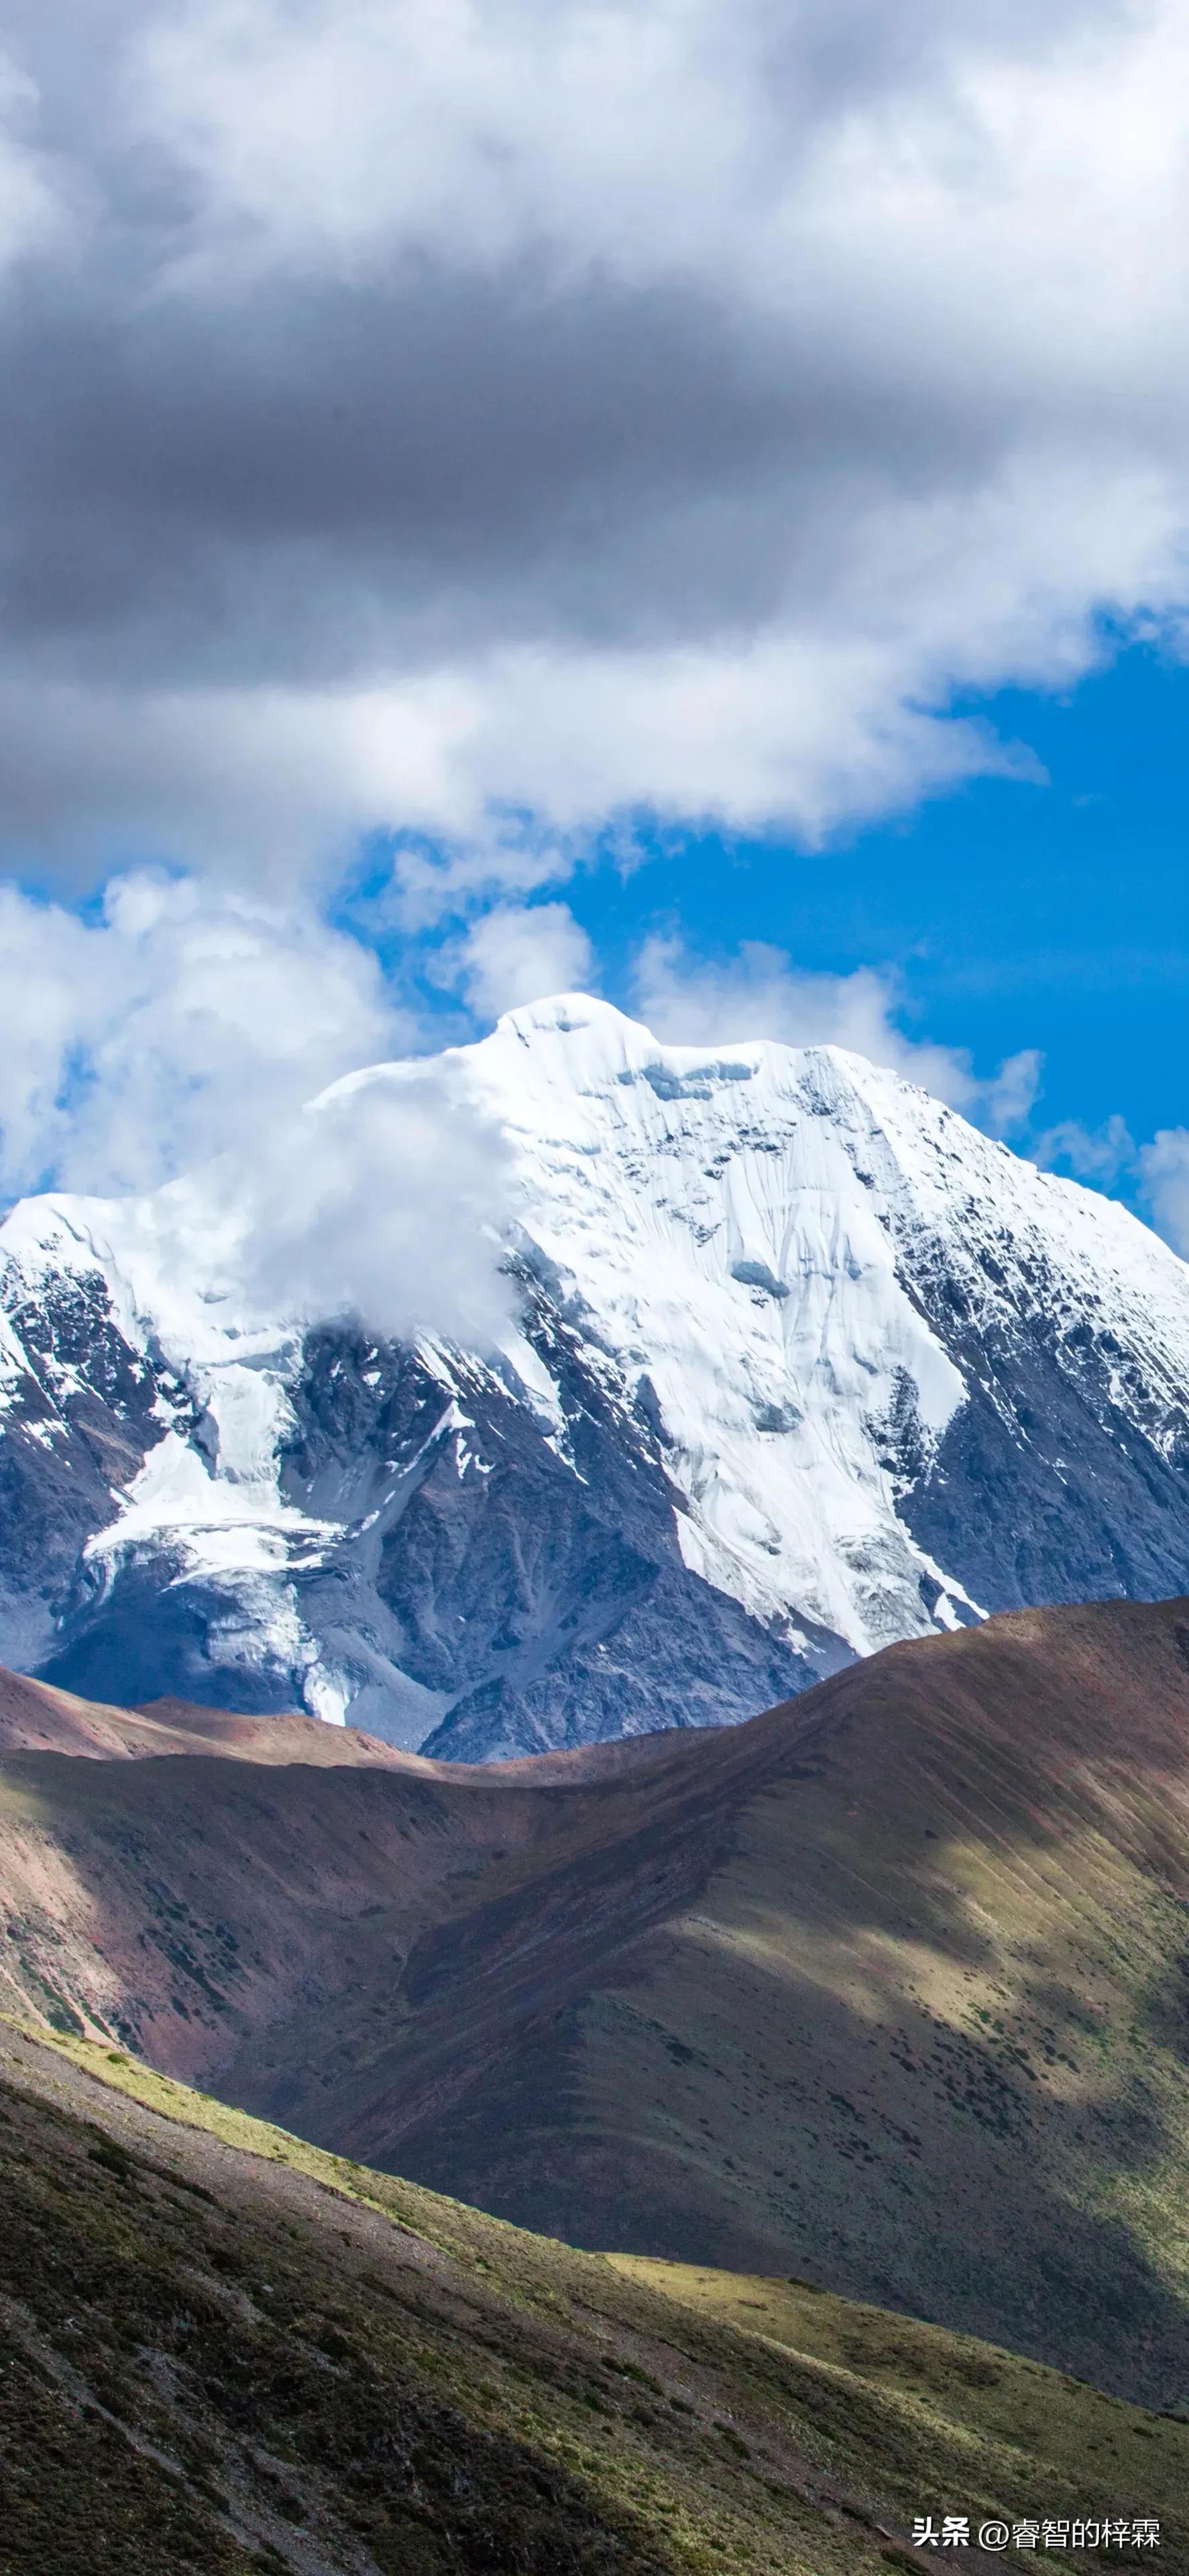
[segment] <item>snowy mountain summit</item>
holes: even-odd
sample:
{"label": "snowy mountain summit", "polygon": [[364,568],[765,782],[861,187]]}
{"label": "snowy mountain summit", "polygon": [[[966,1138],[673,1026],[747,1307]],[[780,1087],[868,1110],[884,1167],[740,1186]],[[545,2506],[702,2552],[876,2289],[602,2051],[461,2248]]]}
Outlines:
{"label": "snowy mountain summit", "polygon": [[[184,1192],[131,1203],[52,1197],[22,1202],[0,1230],[0,1657],[102,1698],[139,1702],[166,1691],[240,1708],[302,1706],[462,1760],[746,1715],[879,1645],[1021,1603],[1189,1590],[1189,1268],[1116,1203],[1037,1170],[898,1077],[839,1050],[751,1043],[716,1051],[665,1046],[606,1003],[570,995],[509,1014],[487,1040],[437,1060],[455,1099],[504,1131],[516,1210],[508,1223],[509,1322],[497,1349],[377,1340],[360,1324],[245,1315],[178,1250]],[[342,1097],[400,1095],[413,1069],[394,1065],[351,1080]]]}

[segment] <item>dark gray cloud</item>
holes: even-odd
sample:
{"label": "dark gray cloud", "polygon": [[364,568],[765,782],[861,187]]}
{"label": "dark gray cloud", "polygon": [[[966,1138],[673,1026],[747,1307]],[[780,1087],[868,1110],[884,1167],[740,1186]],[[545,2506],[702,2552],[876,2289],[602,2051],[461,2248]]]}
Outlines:
{"label": "dark gray cloud", "polygon": [[747,324],[688,285],[550,292],[532,278],[461,279],[441,263],[413,280],[338,289],[263,280],[241,304],[104,305],[106,277],[55,305],[42,277],[27,280],[0,321],[0,439],[9,467],[1,527],[9,630],[49,655],[102,639],[130,668],[219,676],[364,670],[383,641],[417,657],[553,633],[572,642],[673,643],[778,617],[793,583],[820,587],[846,558],[848,520],[877,501],[964,490],[994,463],[996,440],[980,417],[946,417],[909,371],[857,389],[846,357],[827,347],[798,354],[763,320]]}
{"label": "dark gray cloud", "polygon": [[492,803],[524,804],[571,826],[636,802],[821,828],[977,764],[986,747],[928,714],[957,686],[1065,676],[1085,657],[1097,609],[1179,611],[1186,515],[1184,321],[1184,23],[1170,5],[950,8],[938,0],[689,7],[369,0],[116,0],[37,13],[9,5],[0,202],[0,834],[10,849],[104,856],[122,842],[277,867],[311,862],[371,821],[475,834]]}

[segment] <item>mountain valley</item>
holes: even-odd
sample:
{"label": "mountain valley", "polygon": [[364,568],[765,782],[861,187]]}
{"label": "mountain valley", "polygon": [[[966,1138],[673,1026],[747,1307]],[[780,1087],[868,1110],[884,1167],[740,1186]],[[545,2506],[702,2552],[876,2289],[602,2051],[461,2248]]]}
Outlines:
{"label": "mountain valley", "polygon": [[246,1719],[177,1705],[121,1716],[27,1680],[7,1686],[0,1796],[4,2009],[111,2045],[343,2153],[582,2246],[751,2273],[795,2273],[845,2295],[988,2338],[1158,2408],[1189,2399],[1189,2051],[1185,2010],[1189,1892],[1189,1608],[1176,1603],[1025,1612],[888,1649],[740,1728],[677,1732],[498,1766],[440,1765],[305,1717]]}

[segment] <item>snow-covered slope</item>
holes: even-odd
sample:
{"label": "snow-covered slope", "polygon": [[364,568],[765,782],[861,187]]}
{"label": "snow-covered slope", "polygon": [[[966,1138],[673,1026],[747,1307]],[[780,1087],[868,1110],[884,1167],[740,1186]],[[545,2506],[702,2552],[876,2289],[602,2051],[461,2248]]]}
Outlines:
{"label": "snow-covered slope", "polygon": [[[249,1326],[205,1236],[201,1179],[138,1203],[29,1200],[1,1228],[0,1461],[5,1613],[0,1655],[111,1699],[174,1689],[244,1707],[294,1702],[465,1758],[675,1723],[723,1723],[882,1643],[1022,1601],[1189,1589],[1189,1268],[1115,1203],[1036,1170],[894,1075],[833,1049],[665,1047],[609,1006],[577,995],[512,1013],[487,1041],[444,1059],[444,1079],[510,1138],[519,1204],[507,1245],[522,1308],[496,1354],[382,1344],[354,1328],[280,1316]],[[347,1098],[409,1081],[398,1065],[353,1078]]]}

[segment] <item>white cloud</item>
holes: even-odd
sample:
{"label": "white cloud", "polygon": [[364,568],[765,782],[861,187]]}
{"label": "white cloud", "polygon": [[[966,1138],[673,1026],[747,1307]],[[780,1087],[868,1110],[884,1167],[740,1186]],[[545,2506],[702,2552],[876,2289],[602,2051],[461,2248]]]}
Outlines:
{"label": "white cloud", "polygon": [[1007,1059],[988,1081],[976,1076],[968,1053],[907,1036],[895,1017],[903,1002],[893,977],[866,967],[844,976],[799,969],[785,952],[762,942],[744,942],[733,956],[715,961],[691,961],[677,938],[656,935],[643,945],[635,968],[635,998],[640,1014],[657,1035],[676,1043],[715,1045],[764,1037],[796,1045],[835,1044],[890,1068],[1000,1135],[1025,1126],[1035,1100],[1041,1069],[1041,1055],[1029,1048]]}
{"label": "white cloud", "polygon": [[1189,1128],[1159,1130],[1151,1141],[1140,1149],[1137,1160],[1143,1192],[1157,1229],[1176,1250],[1189,1260]]}
{"label": "white cloud", "polygon": [[[973,6],[957,17],[936,0],[908,0],[892,30],[878,0],[806,0],[792,13],[760,0],[696,0],[680,9],[651,0],[447,0],[433,11],[399,0],[191,0],[191,6],[147,9],[126,61],[124,113],[159,149],[163,140],[201,188],[200,270],[281,260],[328,268],[441,252],[459,265],[497,267],[531,248],[546,252],[558,277],[598,261],[632,282],[683,273],[725,282],[747,299],[796,311],[868,262],[900,303],[924,296],[963,344],[991,329],[1011,342],[1050,321],[1054,284],[1083,305],[1062,318],[1097,367],[1096,302],[1134,293],[1147,308],[1171,291],[1157,260],[1184,205],[1182,105],[1189,48],[1183,15],[1167,0],[1125,8],[1073,0],[1038,22],[1024,6]],[[999,279],[1006,257],[1016,263],[1015,311],[987,313],[968,287]],[[1099,255],[1122,209],[1127,217],[1104,281]]]}
{"label": "white cloud", "polygon": [[1137,1147],[1124,1119],[1118,1112],[1112,1114],[1096,1129],[1088,1129],[1081,1121],[1063,1120],[1047,1130],[1033,1143],[1032,1156],[1044,1169],[1064,1162],[1077,1177],[1109,1188],[1120,1176],[1137,1168]]}
{"label": "white cloud", "polygon": [[[908,657],[922,692],[937,680],[923,635],[877,654],[787,634],[756,645],[663,653],[515,649],[378,686],[231,691],[64,685],[0,676],[0,828],[52,851],[103,854],[130,832],[143,845],[278,889],[300,874],[334,875],[353,839],[384,822],[447,842],[440,855],[410,846],[396,868],[406,922],[432,920],[468,888],[527,891],[573,870],[586,832],[614,813],[649,805],[666,817],[720,818],[746,828],[779,814],[812,842],[841,816],[875,815],[983,771],[1040,776],[1029,754],[995,744],[981,728],[896,704]],[[554,828],[515,827],[503,818],[538,810]]]}
{"label": "white cloud", "polygon": [[505,1142],[445,1065],[411,1063],[355,1083],[355,1069],[407,1047],[421,1033],[387,998],[376,957],[299,905],[285,911],[189,881],[141,871],[113,880],[95,922],[0,888],[0,938],[7,1006],[0,1032],[0,1192],[54,1184],[99,1194],[144,1191],[183,1176],[158,1213],[164,1241],[179,1240],[189,1268],[218,1276],[249,1309],[317,1317],[355,1310],[378,1332],[434,1332],[482,1342],[498,1331],[511,1302],[498,1265],[511,1188]]}
{"label": "white cloud", "polygon": [[453,972],[475,1014],[482,1020],[496,1019],[506,1011],[556,992],[593,988],[596,981],[592,943],[567,906],[557,902],[526,907],[498,906],[476,920],[460,943]]}
{"label": "white cloud", "polygon": [[60,905],[36,902],[11,887],[0,889],[0,950],[4,963],[5,1011],[0,1033],[0,1187],[8,1194],[50,1181],[98,1192],[151,1187],[270,1124],[344,1070],[408,1042],[408,1025],[389,1007],[376,958],[299,904],[283,911],[226,891],[145,871],[112,880],[99,917],[88,923]]}
{"label": "white cloud", "polygon": [[1004,1059],[995,1073],[984,1082],[975,1084],[975,1107],[971,1113],[996,1136],[1018,1136],[1028,1125],[1040,1090],[1044,1064],[1043,1052],[1036,1048],[1024,1048]]}
{"label": "white cloud", "polygon": [[[1067,683],[1105,650],[1100,615],[1177,627],[1186,610],[1189,26],[1175,0],[970,0],[845,0],[438,0],[69,0],[21,26],[11,161],[0,161],[0,220],[39,262],[35,293],[0,293],[0,426],[9,470],[0,512],[7,623],[0,637],[0,840],[99,855],[128,846],[278,873],[328,864],[350,835],[380,824],[445,835],[511,893],[529,891],[525,844],[499,828],[510,810],[575,837],[630,808],[751,826],[779,818],[809,839],[1012,758],[949,710],[956,692]],[[29,195],[88,216],[37,232]]]}
{"label": "white cloud", "polygon": [[219,1247],[219,1272],[250,1310],[305,1319],[357,1315],[374,1331],[407,1340],[424,1333],[483,1348],[499,1340],[514,1310],[515,1296],[501,1266],[515,1187],[510,1152],[500,1129],[473,1103],[448,1062],[390,1068],[358,1083],[349,1079],[296,1115],[288,1113],[207,1168],[192,1204],[203,1233],[209,1228]]}

